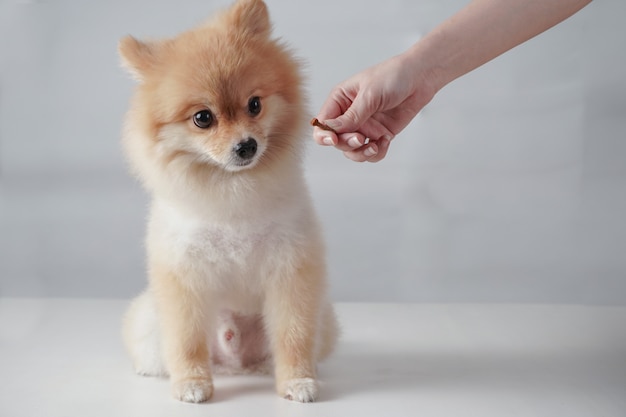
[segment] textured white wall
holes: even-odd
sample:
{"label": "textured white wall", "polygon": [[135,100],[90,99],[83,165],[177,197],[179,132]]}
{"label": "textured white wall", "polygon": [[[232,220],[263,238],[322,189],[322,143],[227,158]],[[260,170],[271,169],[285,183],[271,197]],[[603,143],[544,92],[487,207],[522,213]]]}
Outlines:
{"label": "textured white wall", "polygon": [[[306,170],[327,236],[333,296],[337,300],[409,301],[626,303],[626,127],[626,28],[621,21],[626,12],[626,3],[619,0],[596,1],[570,20],[449,85],[395,141],[386,160],[376,165],[352,163],[332,149],[310,146]],[[133,83],[118,66],[116,42],[128,32],[140,37],[172,35],[196,23],[226,1],[149,2],[23,1],[5,0],[0,7],[0,295],[131,296],[144,286],[142,239],[147,198],[127,173],[119,145],[119,130]],[[344,0],[311,2],[268,0],[277,35],[287,40],[308,64],[311,112],[315,112],[333,85],[355,72],[401,51],[466,2],[462,1],[390,0],[383,2]]]}

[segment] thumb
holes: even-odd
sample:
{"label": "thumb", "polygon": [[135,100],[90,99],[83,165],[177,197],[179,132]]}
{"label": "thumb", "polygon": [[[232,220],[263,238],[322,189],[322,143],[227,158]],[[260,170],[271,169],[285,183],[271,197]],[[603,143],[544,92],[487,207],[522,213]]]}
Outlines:
{"label": "thumb", "polygon": [[375,107],[370,100],[365,99],[362,95],[357,95],[357,96],[348,109],[341,115],[333,119],[325,120],[324,123],[336,131],[341,133],[354,132],[358,131],[362,126],[376,111]]}

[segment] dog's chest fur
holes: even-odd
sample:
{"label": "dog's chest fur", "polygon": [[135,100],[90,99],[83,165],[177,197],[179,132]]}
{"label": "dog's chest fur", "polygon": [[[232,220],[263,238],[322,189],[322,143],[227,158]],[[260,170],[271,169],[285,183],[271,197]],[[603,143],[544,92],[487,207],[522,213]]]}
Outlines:
{"label": "dog's chest fur", "polygon": [[275,237],[269,224],[259,225],[252,227],[248,225],[233,225],[203,224],[199,223],[173,232],[177,239],[177,250],[185,257],[191,260],[202,261],[212,264],[228,263],[233,264],[239,264],[243,267],[265,250],[266,245]]}
{"label": "dog's chest fur", "polygon": [[213,286],[228,289],[242,288],[252,289],[267,277],[277,273],[275,265],[282,265],[294,255],[299,242],[297,227],[288,212],[267,217],[257,216],[249,221],[216,221],[208,217],[198,217],[185,214],[175,208],[160,203],[153,207],[149,240],[157,245],[172,267],[189,271],[198,279]]}

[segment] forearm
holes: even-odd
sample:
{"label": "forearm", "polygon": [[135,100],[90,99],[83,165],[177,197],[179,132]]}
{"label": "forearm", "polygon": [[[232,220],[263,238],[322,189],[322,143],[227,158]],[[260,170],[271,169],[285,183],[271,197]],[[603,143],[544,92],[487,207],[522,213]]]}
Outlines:
{"label": "forearm", "polygon": [[514,47],[541,33],[569,17],[588,4],[592,0],[474,0],[463,9],[437,27],[405,53],[409,63],[422,72],[419,76],[430,82],[433,88],[437,91],[453,80],[469,72]]}

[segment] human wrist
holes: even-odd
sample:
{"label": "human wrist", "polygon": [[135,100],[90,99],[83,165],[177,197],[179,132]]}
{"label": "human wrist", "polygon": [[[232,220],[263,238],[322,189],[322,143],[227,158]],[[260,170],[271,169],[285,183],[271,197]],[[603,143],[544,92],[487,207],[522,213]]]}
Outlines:
{"label": "human wrist", "polygon": [[445,74],[435,60],[434,60],[425,53],[426,49],[418,42],[401,54],[400,58],[403,67],[409,71],[409,77],[412,83],[411,89],[417,93],[424,96],[424,101],[427,102],[442,88],[450,81],[445,81]]}

